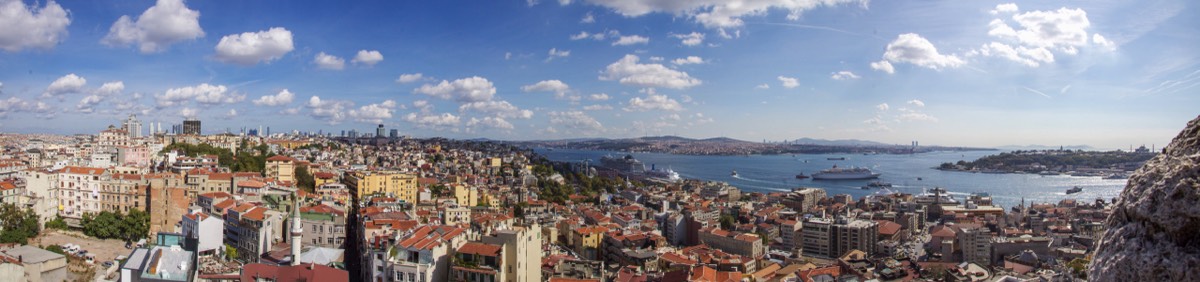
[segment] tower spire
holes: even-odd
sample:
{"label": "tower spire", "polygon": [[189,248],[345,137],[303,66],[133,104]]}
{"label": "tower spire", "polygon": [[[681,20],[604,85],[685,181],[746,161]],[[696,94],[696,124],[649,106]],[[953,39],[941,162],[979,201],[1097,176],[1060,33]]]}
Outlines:
{"label": "tower spire", "polygon": [[299,202],[300,202],[299,194],[295,192],[294,197],[292,216],[291,245],[291,250],[292,258],[291,265],[295,266],[300,264],[302,233],[302,225],[300,218]]}

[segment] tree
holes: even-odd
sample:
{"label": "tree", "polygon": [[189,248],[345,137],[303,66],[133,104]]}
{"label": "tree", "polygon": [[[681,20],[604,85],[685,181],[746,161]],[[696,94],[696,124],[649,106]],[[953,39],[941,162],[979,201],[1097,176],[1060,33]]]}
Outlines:
{"label": "tree", "polygon": [[238,254],[237,249],[232,246],[228,244],[225,244],[225,250],[226,260],[233,260],[238,258]]}
{"label": "tree", "polygon": [[0,206],[0,237],[0,242],[5,243],[13,243],[26,244],[28,238],[36,236],[39,232],[40,228],[36,214],[32,210],[26,209],[21,209],[15,205],[10,203],[6,203]]}
{"label": "tree", "polygon": [[65,254],[65,251],[58,245],[51,245],[46,247],[45,246],[45,250],[59,254]]}
{"label": "tree", "polygon": [[722,214],[719,220],[721,228],[725,230],[733,230],[734,226],[736,222],[734,217],[732,215],[728,214]]}
{"label": "tree", "polygon": [[45,228],[50,229],[54,229],[65,230],[69,228],[70,227],[66,224],[64,219],[60,216],[55,216],[57,217],[53,220],[49,221],[45,224]]}
{"label": "tree", "polygon": [[297,181],[297,187],[307,192],[313,193],[315,188],[315,181],[314,177],[308,170],[307,166],[299,166],[295,169],[295,173]]}

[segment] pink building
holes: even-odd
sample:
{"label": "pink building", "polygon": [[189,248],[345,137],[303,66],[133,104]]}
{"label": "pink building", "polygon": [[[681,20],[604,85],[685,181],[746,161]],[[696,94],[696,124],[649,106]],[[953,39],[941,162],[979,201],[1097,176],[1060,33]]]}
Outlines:
{"label": "pink building", "polygon": [[150,162],[150,156],[148,148],[141,146],[122,146],[118,148],[118,165],[142,167],[148,166]]}

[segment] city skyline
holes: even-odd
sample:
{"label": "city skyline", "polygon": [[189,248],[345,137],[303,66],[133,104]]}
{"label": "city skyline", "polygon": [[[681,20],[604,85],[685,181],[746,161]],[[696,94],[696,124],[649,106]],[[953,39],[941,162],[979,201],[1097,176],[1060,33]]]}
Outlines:
{"label": "city skyline", "polygon": [[371,132],[377,123],[411,136],[514,140],[671,135],[700,138],[724,136],[748,141],[811,138],[872,140],[888,143],[975,146],[1084,144],[1106,149],[1165,143],[1194,115],[1200,76],[1200,60],[1195,51],[1195,4],[1180,0],[1146,4],[1134,1],[1045,3],[1007,2],[921,3],[869,1],[731,2],[716,5],[649,1],[537,1],[401,3],[377,2],[321,7],[271,1],[243,3],[164,0],[110,3],[1,1],[0,12],[13,16],[0,22],[0,133],[94,133],[135,113],[145,123],[179,124],[187,117],[203,119],[206,134],[267,125],[277,131]]}

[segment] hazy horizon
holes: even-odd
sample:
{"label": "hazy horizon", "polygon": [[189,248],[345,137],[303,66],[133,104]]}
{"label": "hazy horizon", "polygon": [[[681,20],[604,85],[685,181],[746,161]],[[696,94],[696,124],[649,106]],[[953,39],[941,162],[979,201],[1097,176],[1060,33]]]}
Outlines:
{"label": "hazy horizon", "polygon": [[1200,59],[1195,48],[1200,42],[1197,2],[1180,1],[1048,2],[767,1],[714,4],[646,0],[366,2],[302,5],[279,1],[220,1],[34,2],[8,0],[1,3],[0,37],[0,132],[69,134],[98,132],[134,113],[145,123],[174,124],[189,116],[203,120],[205,134],[270,126],[273,132],[355,130],[372,133],[377,123],[414,137],[485,138],[500,140],[545,140],[600,137],[613,138],[672,135],[698,139],[724,137],[754,142],[802,138],[871,140],[884,143],[979,147],[1085,145],[1101,149],[1164,146],[1199,112]]}

